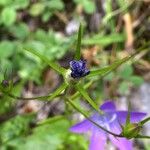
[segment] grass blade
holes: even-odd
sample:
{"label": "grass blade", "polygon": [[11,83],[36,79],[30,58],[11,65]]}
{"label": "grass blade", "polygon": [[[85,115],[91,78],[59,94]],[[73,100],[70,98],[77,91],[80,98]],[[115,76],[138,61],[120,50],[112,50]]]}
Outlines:
{"label": "grass blade", "polygon": [[126,35],[122,34],[113,33],[109,35],[98,35],[98,34],[91,37],[90,38],[86,38],[82,40],[82,45],[88,46],[91,45],[99,45],[104,47],[110,45],[108,44],[117,43],[124,42],[125,38],[125,36]]}
{"label": "grass blade", "polygon": [[47,101],[49,101],[53,99],[59,95],[67,88],[68,84],[65,82],[63,83],[62,84],[62,85],[52,93],[53,94],[49,97]]}
{"label": "grass blade", "polygon": [[78,60],[81,58],[81,45],[82,31],[82,25],[80,23],[78,34],[77,44],[75,56],[75,59]]}
{"label": "grass blade", "polygon": [[29,49],[31,50],[27,49],[25,50],[35,55],[40,58],[40,59],[46,63],[52,68],[59,73],[59,74],[64,75],[66,71],[67,70],[57,64],[48,59],[47,57],[34,50]]}
{"label": "grass blade", "polygon": [[126,57],[122,59],[115,62],[109,66],[107,67],[103,67],[105,68],[95,70],[91,70],[89,75],[87,75],[87,77],[91,77],[99,75],[100,76],[104,76],[112,71],[118,67],[122,64],[129,60],[132,56],[128,56],[130,57]]}
{"label": "grass blade", "polygon": [[79,84],[76,84],[75,88],[76,86],[76,88],[79,92],[85,99],[87,102],[88,100],[88,102],[96,111],[100,112],[100,110],[98,106],[96,104],[90,97],[87,92],[83,87],[82,85],[78,83]]}

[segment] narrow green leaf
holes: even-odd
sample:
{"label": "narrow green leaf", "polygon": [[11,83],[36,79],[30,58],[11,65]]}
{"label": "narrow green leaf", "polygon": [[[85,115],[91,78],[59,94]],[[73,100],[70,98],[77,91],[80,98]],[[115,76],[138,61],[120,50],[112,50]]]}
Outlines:
{"label": "narrow green leaf", "polygon": [[75,56],[75,59],[78,60],[81,58],[81,45],[82,31],[82,25],[80,23],[78,34],[77,44]]}
{"label": "narrow green leaf", "polygon": [[130,119],[131,115],[130,117],[131,111],[131,103],[129,101],[128,106],[128,111],[126,119],[126,123],[125,126],[128,126],[130,123]]}
{"label": "narrow green leaf", "polygon": [[150,136],[142,135],[137,135],[136,139],[137,138],[139,138],[150,139]]}
{"label": "narrow green leaf", "polygon": [[[76,93],[71,96],[71,99],[74,100],[80,96],[81,94],[77,91]],[[93,81],[91,81],[89,82],[82,87],[85,89],[86,89],[92,85]]]}
{"label": "narrow green leaf", "polygon": [[91,70],[91,71],[89,75],[87,75],[87,77],[91,77],[99,75],[100,76],[104,76],[118,67],[122,64],[129,60],[132,56],[128,56],[130,57],[126,57],[122,59],[115,62],[109,66],[107,67],[101,68],[103,69]]}
{"label": "narrow green leaf", "polygon": [[47,57],[34,50],[29,49],[31,50],[27,49],[25,50],[35,55],[40,58],[40,59],[46,63],[56,71],[60,74],[63,75],[64,75],[66,71],[67,70],[57,64],[48,59]]}
{"label": "narrow green leaf", "polygon": [[60,115],[58,116],[57,116],[50,118],[47,119],[39,122],[36,124],[41,125],[42,125],[54,123],[57,121],[61,120],[65,118],[65,117]]}
{"label": "narrow green leaf", "polygon": [[85,46],[90,45],[96,45],[94,44],[102,46],[106,46],[113,43],[122,42],[125,40],[125,35],[123,34],[119,34],[113,33],[110,35],[95,35],[92,37],[83,39],[82,41],[82,45],[87,45]]}
{"label": "narrow green leaf", "polygon": [[142,77],[134,75],[135,76],[130,76],[132,77],[128,78],[132,83],[134,86],[141,86],[139,85],[143,84],[144,80]]}
{"label": "narrow green leaf", "polygon": [[28,98],[16,96],[11,93],[5,92],[3,93],[10,97],[14,99],[22,100],[26,101],[24,100],[38,100],[36,99],[40,100],[44,100],[48,101],[52,100],[58,96],[62,95],[62,92],[67,88],[68,84],[65,82],[59,87],[57,88],[59,89],[57,89],[53,92],[45,96],[32,97]]}
{"label": "narrow green leaf", "polygon": [[59,95],[67,88],[68,84],[65,82],[57,89],[56,89],[48,99],[47,101],[48,101],[52,100]]}
{"label": "narrow green leaf", "polygon": [[150,117],[147,117],[147,118],[141,121],[140,124],[140,125],[144,125],[146,123],[150,121]]}
{"label": "narrow green leaf", "polygon": [[114,133],[110,131],[98,124],[90,118],[87,114],[88,113],[86,113],[79,107],[74,103],[74,101],[68,98],[66,99],[71,106],[76,110],[79,112],[88,120],[99,128],[112,135],[116,137],[124,137],[122,135]]}
{"label": "narrow green leaf", "polygon": [[87,102],[88,100],[88,102],[96,111],[100,112],[100,110],[98,106],[96,104],[90,97],[87,92],[83,87],[83,85],[82,85],[78,83],[78,84],[75,85],[76,88],[79,92],[85,99]]}

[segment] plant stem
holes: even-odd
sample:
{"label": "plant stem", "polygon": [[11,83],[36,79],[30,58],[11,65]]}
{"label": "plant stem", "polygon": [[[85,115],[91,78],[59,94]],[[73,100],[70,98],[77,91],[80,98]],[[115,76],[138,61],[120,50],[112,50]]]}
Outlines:
{"label": "plant stem", "polygon": [[51,94],[44,96],[32,97],[28,98],[16,96],[11,93],[4,92],[4,94],[5,94],[10,97],[14,99],[23,100],[36,100],[34,99],[39,100],[45,100],[45,98],[47,102],[48,101],[52,100],[57,97],[59,97],[65,95],[65,92],[62,92],[67,88],[68,84],[64,82],[65,83],[61,83],[63,84],[61,85]]}
{"label": "plant stem", "polygon": [[88,120],[95,125],[106,132],[116,137],[124,137],[122,135],[114,133],[106,129],[95,122],[90,118],[89,118],[87,114],[86,114],[72,102],[73,101],[68,98],[66,98],[66,99],[71,106],[79,112]]}
{"label": "plant stem", "polygon": [[143,125],[150,120],[150,117],[147,117],[147,118],[141,121],[140,124]]}

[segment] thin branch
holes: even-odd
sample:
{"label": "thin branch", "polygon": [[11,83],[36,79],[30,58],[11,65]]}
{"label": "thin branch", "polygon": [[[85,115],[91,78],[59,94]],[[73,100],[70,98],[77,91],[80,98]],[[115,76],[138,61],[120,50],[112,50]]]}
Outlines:
{"label": "thin branch", "polygon": [[69,99],[67,97],[66,99],[71,106],[79,112],[88,120],[99,128],[112,135],[116,137],[124,138],[123,137],[123,136],[119,134],[114,133],[106,129],[95,122],[90,118],[82,111]]}

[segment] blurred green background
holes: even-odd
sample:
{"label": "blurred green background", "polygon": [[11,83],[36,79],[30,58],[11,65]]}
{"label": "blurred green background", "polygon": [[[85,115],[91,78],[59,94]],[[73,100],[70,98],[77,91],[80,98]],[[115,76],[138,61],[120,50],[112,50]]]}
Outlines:
{"label": "blurred green background", "polygon": [[[88,61],[89,68],[95,68],[107,66],[117,60],[136,52],[139,48],[148,45],[150,37],[150,4],[149,0],[64,0],[0,0],[0,79],[2,82],[4,75],[9,79],[13,79],[14,83],[14,87],[13,91],[15,95],[21,95],[25,97],[30,97],[44,95],[55,89],[62,82],[62,78],[58,75],[39,59],[25,51],[25,49],[34,49],[47,56],[50,60],[54,60],[59,62],[61,66],[67,67],[74,53],[77,36],[78,27],[80,22],[84,25],[84,34],[82,42],[82,57]],[[1,94],[0,97],[0,150],[29,150],[33,149],[40,150],[87,150],[88,144],[87,137],[73,134],[69,132],[68,128],[82,116],[71,110],[70,121],[65,117],[60,117],[66,114],[63,101],[57,100],[54,102],[48,103],[36,101],[26,102],[22,100],[14,100]],[[106,99],[118,99],[121,97],[127,97],[135,90],[143,84],[150,81],[150,56],[149,49],[142,51],[138,54],[136,62],[124,64],[116,70],[102,79],[101,78],[93,79],[98,81],[90,87],[89,92],[92,97],[99,103]],[[135,147],[141,149],[141,144],[143,149],[150,149],[150,146],[141,140]],[[36,123],[44,119],[46,121],[39,125]]]}

